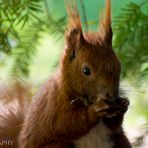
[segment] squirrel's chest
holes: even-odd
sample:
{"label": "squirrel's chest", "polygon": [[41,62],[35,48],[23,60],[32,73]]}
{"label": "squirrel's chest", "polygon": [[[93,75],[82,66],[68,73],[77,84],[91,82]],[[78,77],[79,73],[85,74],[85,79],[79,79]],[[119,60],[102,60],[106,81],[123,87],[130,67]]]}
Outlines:
{"label": "squirrel's chest", "polygon": [[74,142],[75,148],[112,148],[113,144],[110,140],[111,132],[101,121],[100,123],[96,125],[97,126],[90,130],[90,132],[88,134],[82,137]]}

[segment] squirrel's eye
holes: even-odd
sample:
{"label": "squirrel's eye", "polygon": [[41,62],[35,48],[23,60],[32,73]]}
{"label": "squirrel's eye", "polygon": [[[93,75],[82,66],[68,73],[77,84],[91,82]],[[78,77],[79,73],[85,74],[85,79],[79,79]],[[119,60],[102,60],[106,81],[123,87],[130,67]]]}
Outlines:
{"label": "squirrel's eye", "polygon": [[86,75],[90,75],[91,73],[89,67],[86,65],[84,65],[82,69],[82,72]]}

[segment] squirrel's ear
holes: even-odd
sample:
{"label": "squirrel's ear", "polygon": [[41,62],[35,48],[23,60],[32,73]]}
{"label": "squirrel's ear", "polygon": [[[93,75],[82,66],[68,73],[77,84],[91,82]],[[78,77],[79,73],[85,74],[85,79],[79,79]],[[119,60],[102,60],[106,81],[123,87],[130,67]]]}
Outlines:
{"label": "squirrel's ear", "polygon": [[76,3],[74,0],[72,4],[71,4],[66,3],[66,5],[68,16],[68,22],[67,29],[65,33],[66,40],[68,48],[72,50],[76,50],[76,49],[80,48],[81,44],[82,44],[83,38],[82,27],[80,18],[77,7],[76,8]]}
{"label": "squirrel's ear", "polygon": [[112,36],[113,34],[111,24],[111,4],[110,0],[106,0],[106,4],[105,17],[100,19],[102,20],[101,21],[99,31],[101,37],[104,42],[110,45],[112,45]]}

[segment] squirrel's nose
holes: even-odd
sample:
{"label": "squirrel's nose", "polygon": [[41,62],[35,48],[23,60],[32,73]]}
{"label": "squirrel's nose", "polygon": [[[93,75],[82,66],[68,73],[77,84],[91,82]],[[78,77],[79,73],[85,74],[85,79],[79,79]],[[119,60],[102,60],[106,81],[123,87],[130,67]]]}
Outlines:
{"label": "squirrel's nose", "polygon": [[98,98],[106,100],[110,99],[114,99],[118,94],[118,91],[117,90],[104,88],[98,95]]}
{"label": "squirrel's nose", "polygon": [[100,86],[99,85],[98,92],[98,97],[101,99],[108,100],[111,99],[109,100],[113,99],[118,96],[118,87],[116,86],[109,86],[111,87],[107,86],[102,86],[104,85]]}

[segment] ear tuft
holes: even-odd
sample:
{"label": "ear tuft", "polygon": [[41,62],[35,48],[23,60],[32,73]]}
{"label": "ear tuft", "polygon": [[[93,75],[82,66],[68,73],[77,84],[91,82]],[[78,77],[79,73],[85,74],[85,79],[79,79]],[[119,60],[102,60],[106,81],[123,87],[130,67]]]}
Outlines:
{"label": "ear tuft", "polygon": [[103,41],[110,45],[112,45],[112,38],[113,32],[112,34],[111,19],[111,4],[110,0],[106,0],[106,4],[105,17],[103,18],[101,18],[100,29],[99,27],[99,32],[101,36]]}
{"label": "ear tuft", "polygon": [[81,22],[77,7],[76,8],[76,4],[75,0],[71,2],[73,3],[69,4],[68,2],[66,2],[66,6],[68,15],[68,22],[66,34],[66,38],[67,44],[69,48],[70,49],[75,50],[80,47],[81,43],[83,39],[82,29]]}

